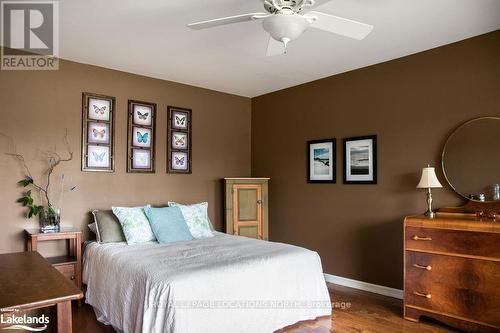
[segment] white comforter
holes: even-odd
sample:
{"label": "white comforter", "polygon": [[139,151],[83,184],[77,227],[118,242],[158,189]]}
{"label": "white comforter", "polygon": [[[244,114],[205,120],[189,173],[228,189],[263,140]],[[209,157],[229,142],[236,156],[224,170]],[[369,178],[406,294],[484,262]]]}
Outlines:
{"label": "white comforter", "polygon": [[101,244],[92,243],[87,246],[84,255],[83,282],[87,284],[86,302],[93,306],[101,315],[99,319],[120,331],[154,333],[179,333],[270,332],[302,320],[310,319],[331,314],[331,303],[324,279],[319,255],[315,252],[295,246],[215,233],[215,237],[171,244],[152,243],[133,245],[122,243]]}

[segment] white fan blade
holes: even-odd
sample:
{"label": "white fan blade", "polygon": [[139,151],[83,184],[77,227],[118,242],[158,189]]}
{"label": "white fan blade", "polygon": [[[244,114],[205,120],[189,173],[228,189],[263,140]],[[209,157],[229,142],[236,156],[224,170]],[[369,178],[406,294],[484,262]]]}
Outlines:
{"label": "white fan blade", "polygon": [[371,25],[332,15],[314,11],[310,11],[304,16],[309,17],[314,16],[318,19],[312,23],[310,27],[315,28],[333,33],[352,38],[359,40],[361,40],[367,36],[373,29],[373,26]]}
{"label": "white fan blade", "polygon": [[209,20],[188,24],[188,27],[192,29],[203,29],[223,25],[241,22],[249,21],[262,18],[269,16],[269,14],[265,13],[249,13],[245,14],[227,17]]}
{"label": "white fan blade", "polygon": [[272,56],[281,55],[285,54],[285,47],[283,43],[275,40],[275,39],[270,36],[269,37],[269,38],[267,50],[266,55],[268,56]]}

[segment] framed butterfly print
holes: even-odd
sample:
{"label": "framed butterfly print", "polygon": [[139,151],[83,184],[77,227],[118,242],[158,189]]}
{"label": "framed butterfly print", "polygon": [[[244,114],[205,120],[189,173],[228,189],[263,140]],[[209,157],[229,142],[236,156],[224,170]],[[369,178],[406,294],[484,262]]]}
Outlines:
{"label": "framed butterfly print", "polygon": [[171,128],[174,129],[188,130],[189,118],[191,110],[186,110],[174,108],[172,108]]}
{"label": "framed butterfly print", "polygon": [[156,108],[156,104],[133,100],[128,100],[128,141],[127,172],[134,173],[155,173],[155,130]]}
{"label": "framed butterfly print", "polygon": [[188,133],[184,132],[172,131],[171,138],[171,143],[172,149],[177,149],[184,150],[188,149],[188,141],[189,141],[188,137]]}
{"label": "framed butterfly print", "polygon": [[170,166],[173,171],[184,172],[190,168],[188,168],[189,160],[189,156],[187,152],[179,152],[176,151],[172,152],[172,158],[170,163],[171,165]]}
{"label": "framed butterfly print", "polygon": [[87,163],[89,167],[94,168],[104,168],[108,167],[109,163],[110,155],[110,147],[108,146],[92,145],[88,145],[88,156]]}
{"label": "framed butterfly print", "polygon": [[109,144],[110,142],[110,127],[108,123],[104,123],[92,122],[88,121],[88,131],[87,136],[89,144],[90,143],[96,143]]}
{"label": "framed butterfly print", "polygon": [[114,135],[113,131],[114,125],[114,119],[115,99],[114,97],[90,93],[82,93],[82,171],[114,172]]}
{"label": "framed butterfly print", "polygon": [[183,173],[190,174],[192,171],[191,148],[191,142],[192,110],[178,107],[168,106],[168,124],[167,167],[167,173]]}
{"label": "framed butterfly print", "polygon": [[132,127],[132,146],[137,147],[150,148],[151,146],[152,132],[152,128],[134,127],[136,126]]}

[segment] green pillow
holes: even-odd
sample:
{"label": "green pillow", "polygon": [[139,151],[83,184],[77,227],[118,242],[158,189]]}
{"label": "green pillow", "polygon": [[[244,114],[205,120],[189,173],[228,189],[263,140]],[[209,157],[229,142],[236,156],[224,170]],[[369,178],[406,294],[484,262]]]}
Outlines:
{"label": "green pillow", "polygon": [[193,237],[197,239],[213,237],[211,226],[208,216],[208,202],[202,202],[197,204],[185,205],[179,204],[175,202],[168,202],[168,207],[179,207],[188,226],[190,232]]}
{"label": "green pillow", "polygon": [[92,213],[94,217],[94,221],[96,226],[96,236],[97,240],[101,243],[122,242],[126,241],[122,228],[118,220],[112,212],[111,210],[106,210],[100,211],[95,209]]}
{"label": "green pillow", "polygon": [[124,233],[127,244],[146,243],[144,242],[156,241],[156,240],[144,211],[144,207],[112,207],[112,210],[118,219]]}

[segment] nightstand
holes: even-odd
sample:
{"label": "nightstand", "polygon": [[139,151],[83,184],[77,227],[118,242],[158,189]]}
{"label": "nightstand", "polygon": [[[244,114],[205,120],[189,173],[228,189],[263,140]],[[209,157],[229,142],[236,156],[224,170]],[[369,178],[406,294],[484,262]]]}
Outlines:
{"label": "nightstand", "polygon": [[58,240],[66,240],[68,245],[68,255],[63,256],[49,257],[45,258],[50,264],[75,284],[77,288],[81,289],[81,242],[82,232],[76,228],[68,227],[61,227],[58,232],[50,232],[42,233],[38,228],[29,229],[25,229],[27,249],[29,251],[37,251],[39,241],[40,242]]}

